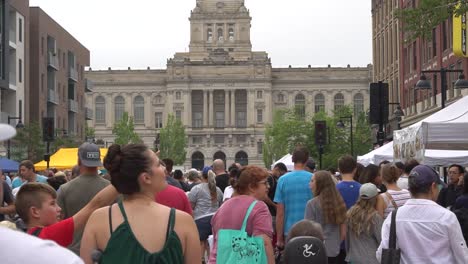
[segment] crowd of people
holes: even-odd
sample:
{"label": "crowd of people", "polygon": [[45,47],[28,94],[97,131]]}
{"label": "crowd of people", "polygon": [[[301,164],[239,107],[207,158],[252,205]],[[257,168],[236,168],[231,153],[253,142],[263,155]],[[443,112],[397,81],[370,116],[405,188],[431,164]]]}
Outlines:
{"label": "crowd of people", "polygon": [[[64,263],[215,263],[226,258],[224,230],[244,230],[249,237],[255,237],[264,242],[253,250],[254,244],[247,245],[236,240],[229,241],[233,252],[238,252],[240,257],[252,256],[270,263],[292,263],[288,246],[298,237],[313,237],[321,243],[317,248],[328,263],[380,263],[383,250],[389,247],[389,237],[392,214],[396,214],[397,247],[401,250],[401,263],[468,263],[468,250],[466,246],[468,231],[468,176],[463,167],[455,164],[448,168],[449,183],[445,185],[435,170],[414,160],[403,163],[384,162],[378,165],[361,166],[352,156],[343,156],[337,162],[337,170],[333,169],[317,171],[307,149],[298,146],[292,154],[294,169],[289,172],[285,164],[277,163],[271,171],[257,166],[233,164],[226,169],[224,160],[214,160],[212,164],[200,170],[192,169],[185,172],[174,170],[172,159],[160,159],[157,154],[142,144],[112,145],[102,163],[99,157],[100,150],[94,143],[84,143],[79,147],[76,167],[62,172],[49,170],[42,175],[36,172],[32,161],[21,161],[17,176],[12,179],[2,173],[0,193],[0,220],[2,225],[25,231],[19,236],[0,227],[0,244],[31,239],[31,244],[38,243],[37,238],[53,241],[61,247],[70,249],[74,255],[54,248],[55,256],[61,256]],[[48,263],[31,252],[31,259],[21,263]],[[16,253],[0,250],[4,259],[13,260]],[[106,168],[106,174],[101,176],[100,167]],[[316,256],[305,252],[303,257]],[[5,241],[6,236],[13,241]]]}

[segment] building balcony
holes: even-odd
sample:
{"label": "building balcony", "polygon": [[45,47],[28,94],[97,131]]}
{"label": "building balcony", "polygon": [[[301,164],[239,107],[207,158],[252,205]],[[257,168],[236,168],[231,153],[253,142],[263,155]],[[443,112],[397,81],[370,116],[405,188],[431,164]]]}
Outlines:
{"label": "building balcony", "polygon": [[85,119],[88,120],[92,120],[93,118],[93,110],[87,107],[85,109]]}
{"label": "building balcony", "polygon": [[76,82],[78,82],[78,71],[74,68],[69,68],[68,73],[68,78],[73,81]]}
{"label": "building balcony", "polygon": [[88,79],[85,79],[85,92],[93,92],[93,87],[94,89],[93,85],[94,86],[92,81]]}
{"label": "building balcony", "polygon": [[47,102],[53,104],[58,105],[58,103],[59,97],[57,92],[56,91],[52,89],[48,89],[47,100]]}
{"label": "building balcony", "polygon": [[59,70],[59,60],[57,56],[54,52],[49,51],[48,54],[48,67],[50,67],[56,70]]}
{"label": "building balcony", "polygon": [[78,112],[78,105],[77,101],[73,100],[74,99],[69,99],[68,102],[68,108],[69,112],[79,113]]}

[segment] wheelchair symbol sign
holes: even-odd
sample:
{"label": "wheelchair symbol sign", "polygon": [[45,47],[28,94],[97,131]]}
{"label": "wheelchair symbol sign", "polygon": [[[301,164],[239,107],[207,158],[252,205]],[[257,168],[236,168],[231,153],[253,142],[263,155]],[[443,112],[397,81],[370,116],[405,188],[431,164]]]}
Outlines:
{"label": "wheelchair symbol sign", "polygon": [[312,256],[314,256],[318,253],[317,252],[313,252],[312,250],[313,244],[308,245],[306,244],[302,247],[304,248],[303,255],[304,257],[308,258]]}

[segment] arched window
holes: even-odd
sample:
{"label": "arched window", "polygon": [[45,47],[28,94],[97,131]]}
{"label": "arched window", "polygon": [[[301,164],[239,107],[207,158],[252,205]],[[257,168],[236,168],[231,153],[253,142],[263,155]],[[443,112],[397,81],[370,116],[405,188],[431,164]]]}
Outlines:
{"label": "arched window", "polygon": [[364,112],[364,99],[362,94],[360,93],[359,93],[355,95],[353,100],[354,102],[354,115],[357,116],[361,113]]}
{"label": "arched window", "polygon": [[295,98],[295,110],[297,115],[301,118],[305,118],[305,98],[303,94],[297,94]]}
{"label": "arched window", "polygon": [[247,153],[244,152],[244,151],[240,151],[235,154],[235,162],[241,164],[243,166],[249,165],[248,164],[248,157]]}
{"label": "arched window", "polygon": [[228,30],[229,34],[229,41],[234,41],[234,29],[233,28],[229,28],[229,32]]}
{"label": "arched window", "polygon": [[207,40],[208,42],[212,42],[213,37],[213,33],[211,28],[210,27],[207,31]]}
{"label": "arched window", "polygon": [[204,166],[204,157],[203,153],[197,151],[192,154],[192,168],[194,168],[198,170],[202,170]]}
{"label": "arched window", "polygon": [[105,105],[105,101],[104,97],[100,96],[98,96],[95,100],[95,122],[101,124],[105,123],[105,114],[106,116],[105,110],[106,106]]}
{"label": "arched window", "polygon": [[280,93],[281,94],[278,94],[277,98],[278,102],[282,102],[280,103],[284,102],[284,95]]}
{"label": "arched window", "polygon": [[221,42],[224,41],[223,29],[222,28],[218,28],[217,34],[218,40],[219,41]]}
{"label": "arched window", "polygon": [[144,103],[144,99],[142,96],[138,96],[134,98],[134,119],[135,123],[144,123],[144,112],[145,108]]}
{"label": "arched window", "polygon": [[339,93],[334,96],[334,110],[336,111],[341,109],[344,105],[344,98],[343,94]]}
{"label": "arched window", "polygon": [[321,111],[325,111],[325,98],[323,94],[320,93],[316,95],[314,100],[315,108],[315,113],[317,113]]}
{"label": "arched window", "polygon": [[121,120],[124,112],[125,110],[125,99],[121,96],[117,96],[115,99],[115,106],[114,104],[115,110],[114,109],[115,117],[115,122],[117,122]]}

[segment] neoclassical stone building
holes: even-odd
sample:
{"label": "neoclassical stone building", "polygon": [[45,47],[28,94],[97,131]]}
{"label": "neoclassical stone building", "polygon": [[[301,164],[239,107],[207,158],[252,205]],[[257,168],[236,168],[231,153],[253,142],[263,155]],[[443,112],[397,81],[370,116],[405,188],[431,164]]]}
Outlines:
{"label": "neoclassical stone building", "polygon": [[368,108],[369,98],[368,88],[372,75],[372,67],[338,67],[273,68],[268,53],[252,51],[250,37],[251,18],[243,0],[198,0],[190,16],[191,38],[188,52],[177,53],[167,61],[167,70],[121,70],[87,71],[87,78],[94,83],[94,91],[87,94],[87,106],[94,110],[94,119],[88,122],[96,131],[96,138],[108,143],[113,141],[112,128],[115,122],[121,118],[124,111],[134,117],[135,129],[147,145],[153,146],[158,131],[165,124],[168,114],[172,114],[181,119],[186,128],[187,140],[187,158],[184,168],[199,167],[210,164],[214,158],[224,159],[229,164],[235,161],[246,164],[263,165],[262,150],[265,124],[270,123],[275,109],[301,106],[302,115],[308,118],[322,109],[329,112],[346,104],[353,105],[355,112],[363,111]]}

